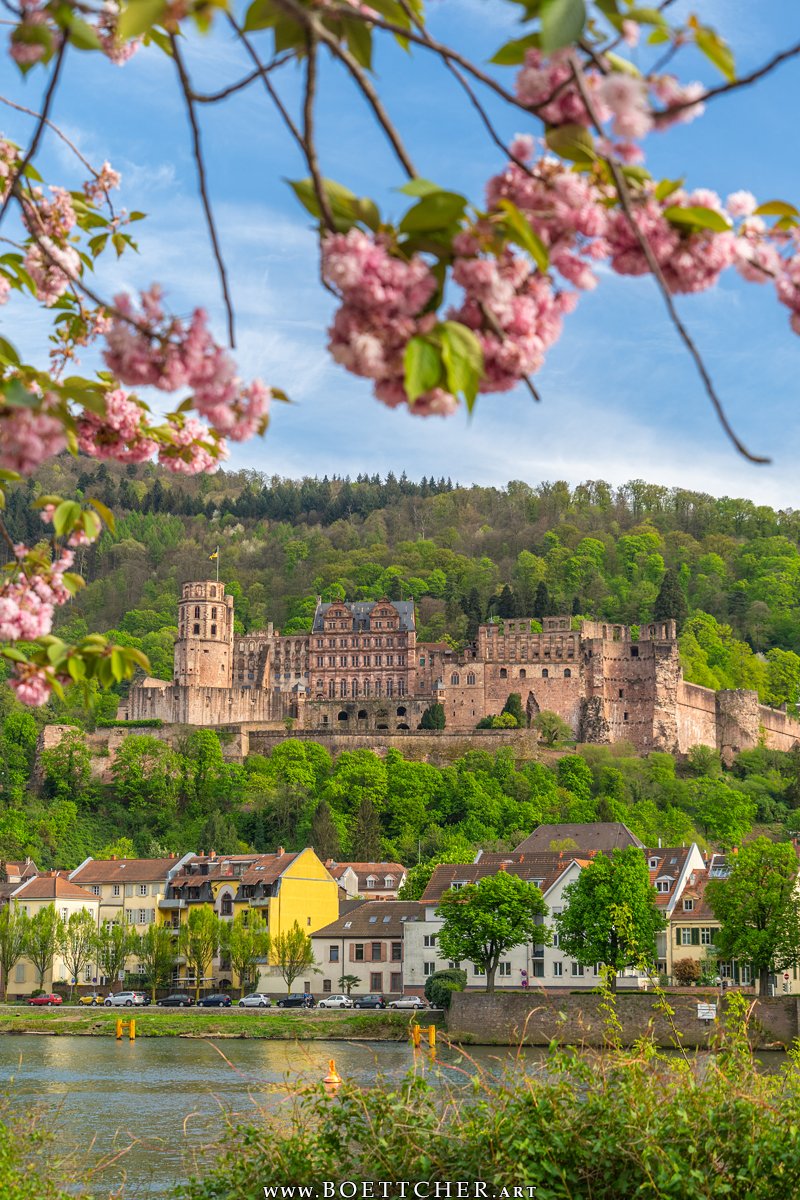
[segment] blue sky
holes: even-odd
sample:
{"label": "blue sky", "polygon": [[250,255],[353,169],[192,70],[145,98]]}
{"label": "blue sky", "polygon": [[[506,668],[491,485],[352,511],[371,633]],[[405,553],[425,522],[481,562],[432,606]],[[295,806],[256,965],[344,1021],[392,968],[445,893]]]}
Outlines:
{"label": "blue sky", "polygon": [[[284,388],[297,403],[278,407],[266,439],[235,448],[231,464],[286,476],[396,471],[488,484],[525,480],[604,478],[618,484],[631,477],[739,496],[783,507],[800,506],[798,391],[800,344],[771,288],[743,284],[731,273],[709,294],[679,299],[680,308],[711,369],[735,427],[752,449],[773,456],[773,466],[755,467],[741,460],[725,440],[651,281],[604,276],[597,291],[584,296],[536,380],[544,402],[536,406],[524,390],[481,398],[474,416],[421,420],[374,402],[368,383],[350,376],[329,359],[324,345],[333,302],[318,284],[314,233],[283,180],[307,173],[258,87],[202,113],[210,182],[238,314],[238,358],[243,372]],[[122,204],[151,214],[135,228],[142,252],[104,268],[99,279],[105,289],[161,282],[175,311],[205,305],[221,338],[224,328],[217,280],[199,207],[184,106],[168,59],[151,50],[118,69],[96,55],[73,54],[57,99],[55,118],[93,161],[108,158],[123,174]],[[701,121],[647,141],[648,164],[654,173],[727,192],[746,187],[762,199],[800,199],[796,117],[800,60],[790,63],[757,87],[714,101]],[[481,200],[485,181],[502,163],[456,84],[431,57],[408,54],[382,40],[376,59],[378,84],[422,174]],[[359,97],[339,72],[326,67],[320,85],[319,143],[324,173],[375,199],[389,215],[402,211],[395,189],[404,179]],[[800,5],[789,0],[699,0],[691,7],[730,38],[742,74],[800,36]],[[492,0],[432,0],[429,19],[433,32],[481,62],[514,32],[517,8]],[[213,90],[245,73],[248,67],[234,42],[222,31],[189,43],[188,60],[196,88]],[[32,307],[10,306],[0,313],[0,328],[30,352],[45,356],[46,327]],[[48,178],[76,185],[82,175],[52,135],[44,143],[42,162]],[[40,71],[12,84],[14,98],[36,108],[43,84]],[[488,103],[499,127],[509,137],[525,128],[523,114]],[[30,123],[4,109],[0,129],[23,142]],[[688,57],[681,77],[720,81],[699,59]],[[278,82],[284,97],[296,109],[298,76],[293,67]]]}

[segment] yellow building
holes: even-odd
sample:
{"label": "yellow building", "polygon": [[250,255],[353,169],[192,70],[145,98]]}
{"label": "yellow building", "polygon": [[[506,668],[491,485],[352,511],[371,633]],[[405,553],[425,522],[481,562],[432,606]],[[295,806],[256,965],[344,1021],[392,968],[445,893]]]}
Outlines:
{"label": "yellow building", "polygon": [[[64,873],[52,871],[29,879],[19,884],[10,895],[9,902],[24,911],[29,918],[34,918],[44,907],[53,906],[59,918],[66,924],[72,914],[85,910],[89,912],[94,922],[98,922],[98,898],[86,889],[71,882]],[[9,982],[9,1000],[28,995],[40,985],[44,991],[52,991],[56,985],[65,987],[70,985],[71,979],[66,965],[60,954],[56,953],[40,984],[38,972],[31,961],[24,957],[15,964]],[[97,966],[87,963],[82,978],[76,981],[79,986],[97,981]]]}
{"label": "yellow building", "polygon": [[180,858],[174,856],[151,859],[112,858],[104,860],[87,859],[68,875],[71,882],[86,889],[99,900],[99,923],[119,922],[128,923],[139,935],[151,924],[159,920],[159,905],[166,895],[171,878],[180,873],[185,862],[194,856],[188,854]]}

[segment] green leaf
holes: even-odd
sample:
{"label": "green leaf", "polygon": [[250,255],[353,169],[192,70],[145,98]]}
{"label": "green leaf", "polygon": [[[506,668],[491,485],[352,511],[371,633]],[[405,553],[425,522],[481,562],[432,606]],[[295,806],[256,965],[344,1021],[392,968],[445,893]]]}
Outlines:
{"label": "green leaf", "polygon": [[427,232],[447,229],[462,217],[467,203],[466,198],[454,192],[440,191],[423,198],[405,214],[398,227],[401,232]]}
{"label": "green leaf", "polygon": [[528,219],[513,202],[507,199],[500,199],[500,207],[506,212],[505,227],[509,238],[528,252],[541,272],[545,273],[549,267],[549,255],[547,247],[532,227]]}
{"label": "green leaf", "polygon": [[128,668],[123,654],[120,648],[114,647],[111,652],[111,669],[115,680],[118,682],[125,678],[128,673]]}
{"label": "green leaf", "polygon": [[81,509],[79,504],[74,501],[65,500],[58,505],[53,515],[53,527],[57,536],[62,536],[66,533],[71,532],[81,514]]}
{"label": "green leaf", "polygon": [[603,55],[616,72],[628,75],[637,78],[641,78],[641,71],[630,61],[612,52],[607,52]]}
{"label": "green leaf", "polygon": [[[368,198],[358,198],[351,190],[331,180],[325,179],[322,184],[337,230],[345,232],[359,221],[374,229],[380,224],[379,212],[373,201]],[[306,210],[316,217],[321,219],[321,212],[314,187],[311,179],[296,181],[287,181]]]}
{"label": "green leaf", "polygon": [[733,82],[736,78],[735,60],[729,45],[712,29],[707,27],[699,27],[695,34],[695,41],[698,48],[729,82]]}
{"label": "green leaf", "polygon": [[30,408],[37,407],[39,403],[38,398],[29,391],[17,377],[0,382],[0,390],[6,405],[14,407],[26,407]]}
{"label": "green leaf", "polygon": [[99,514],[111,533],[115,533],[115,522],[113,514],[109,508],[99,500],[92,498],[87,498],[88,504]]}
{"label": "green leaf", "polygon": [[582,34],[586,20],[586,10],[584,0],[543,0],[540,9],[541,29],[540,34],[542,50],[547,54],[576,42]]}
{"label": "green leaf", "polygon": [[69,42],[81,50],[101,50],[101,43],[95,28],[77,16],[72,16],[69,23]]}
{"label": "green leaf", "polygon": [[440,384],[443,373],[442,351],[427,339],[415,336],[408,341],[404,354],[404,385],[409,402],[412,406],[419,397]]}
{"label": "green leaf", "polygon": [[425,179],[420,178],[416,178],[409,181],[395,190],[402,194],[414,197],[423,197],[439,193],[445,190],[439,185]]}
{"label": "green leaf", "polygon": [[770,201],[758,206],[754,211],[754,215],[790,217],[800,217],[800,211],[792,204],[778,200]]}
{"label": "green leaf", "polygon": [[624,14],[624,19],[632,20],[641,24],[648,24],[661,27],[666,27],[668,23],[665,17],[658,9],[650,7],[633,7]]}
{"label": "green leaf", "polygon": [[76,594],[78,590],[86,585],[82,576],[73,572],[65,572],[62,577],[65,585],[72,595]]}
{"label": "green leaf", "polygon": [[167,0],[129,0],[119,16],[117,28],[117,35],[120,41],[124,42],[145,32],[160,22],[168,7]]}
{"label": "green leaf", "polygon": [[439,327],[442,349],[442,356],[446,370],[448,390],[454,394],[463,394],[469,411],[473,409],[484,368],[482,348],[474,332],[458,322],[446,321]]}
{"label": "green leaf", "polygon": [[660,201],[665,199],[683,186],[684,179],[676,180],[664,179],[659,182],[655,190],[655,198]]}
{"label": "green leaf", "polygon": [[359,64],[367,70],[372,71],[372,35],[370,27],[364,21],[343,19],[342,24],[350,51]]}
{"label": "green leaf", "polygon": [[67,665],[67,669],[74,682],[82,682],[86,677],[86,669],[83,661],[78,655],[72,655],[68,658]]}
{"label": "green leaf", "polygon": [[526,53],[529,48],[538,48],[540,44],[540,37],[538,33],[531,33],[524,37],[507,42],[491,57],[490,62],[499,65],[517,65],[524,62]]}
{"label": "green leaf", "polygon": [[251,32],[271,27],[275,25],[280,16],[280,11],[276,6],[273,0],[254,0],[248,9],[245,17],[244,32]]}
{"label": "green leaf", "polygon": [[731,229],[729,221],[717,211],[701,206],[691,206],[687,207],[673,206],[664,210],[663,216],[673,224],[695,228],[707,229],[717,232],[725,232]]}
{"label": "green leaf", "polygon": [[574,124],[551,127],[547,132],[545,141],[548,147],[561,157],[581,165],[589,165],[594,162],[597,156],[592,135],[587,129],[580,125]]}
{"label": "green leaf", "polygon": [[4,338],[0,337],[0,359],[8,365],[19,366],[21,361],[19,357],[18,353],[12,343]]}

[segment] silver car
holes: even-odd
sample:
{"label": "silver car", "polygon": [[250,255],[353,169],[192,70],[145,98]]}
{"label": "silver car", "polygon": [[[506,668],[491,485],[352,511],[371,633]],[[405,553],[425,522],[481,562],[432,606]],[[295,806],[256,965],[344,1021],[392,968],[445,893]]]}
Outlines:
{"label": "silver car", "polygon": [[427,1003],[423,998],[413,995],[409,995],[390,1001],[388,1007],[394,1009],[423,1009],[428,1007]]}
{"label": "silver car", "polygon": [[108,1007],[113,1006],[125,1006],[127,1007],[144,1005],[146,1002],[145,993],[134,991],[122,991],[107,996],[103,1004]]}
{"label": "silver car", "polygon": [[341,994],[336,994],[321,998],[316,1006],[319,1008],[342,1009],[353,1008],[353,1001],[349,996]]}
{"label": "silver car", "polygon": [[251,993],[240,999],[238,1003],[238,1007],[255,1007],[266,1008],[271,1007],[272,1002],[270,997],[263,993]]}

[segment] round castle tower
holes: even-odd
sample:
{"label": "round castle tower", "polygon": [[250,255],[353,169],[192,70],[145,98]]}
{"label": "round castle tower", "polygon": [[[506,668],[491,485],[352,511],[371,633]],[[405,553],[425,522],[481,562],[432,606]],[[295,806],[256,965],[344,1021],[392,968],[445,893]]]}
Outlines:
{"label": "round castle tower", "polygon": [[174,653],[174,683],[181,686],[230,688],[232,684],[233,640],[233,597],[225,595],[225,584],[214,581],[183,583],[179,611],[179,634]]}

